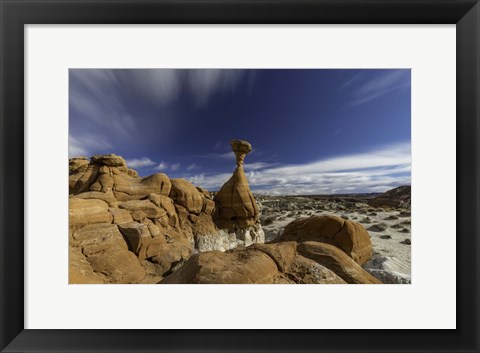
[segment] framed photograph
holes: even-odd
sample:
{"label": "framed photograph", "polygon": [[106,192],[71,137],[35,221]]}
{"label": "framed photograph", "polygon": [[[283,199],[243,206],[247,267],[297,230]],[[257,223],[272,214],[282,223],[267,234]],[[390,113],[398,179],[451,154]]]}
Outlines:
{"label": "framed photograph", "polygon": [[314,351],[479,352],[479,240],[478,225],[480,6],[477,1],[222,1],[26,1],[1,0],[1,156],[0,160],[1,230],[1,352],[60,351],[92,352],[99,351]]}

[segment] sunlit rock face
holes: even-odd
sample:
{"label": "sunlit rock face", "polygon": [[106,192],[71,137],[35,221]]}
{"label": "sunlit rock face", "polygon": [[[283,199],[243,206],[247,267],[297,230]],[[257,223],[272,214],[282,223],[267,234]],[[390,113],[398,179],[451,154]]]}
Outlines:
{"label": "sunlit rock face", "polygon": [[136,171],[129,169],[124,159],[120,156],[110,154],[93,156],[89,159],[83,157],[69,159],[69,187],[70,283],[155,283],[180,267],[194,252],[220,249],[224,251],[236,246],[238,242],[234,234],[230,235],[218,229],[212,219],[215,205],[208,190],[198,189],[185,179],[171,179],[166,175],[160,173],[141,178]]}
{"label": "sunlit rock face", "polygon": [[400,268],[392,259],[372,259],[364,269],[360,266],[371,258],[372,252],[370,235],[359,223],[330,215],[299,217],[286,225],[282,234],[269,244],[264,244],[265,238],[259,219],[259,208],[250,190],[243,168],[245,156],[253,149],[247,141],[232,141],[232,148],[237,157],[237,166],[231,178],[214,197],[207,190],[195,186],[185,179],[170,179],[166,174],[156,174],[143,178],[127,166],[123,157],[111,154],[69,160],[69,283],[237,283],[241,284],[254,283],[301,283],[340,284],[345,283],[376,284],[385,281],[389,283],[403,283],[396,274]]}
{"label": "sunlit rock face", "polygon": [[251,192],[243,166],[246,155],[252,150],[251,144],[246,141],[238,140],[232,140],[231,145],[236,157],[236,168],[232,176],[221,188],[214,198],[216,209],[214,216],[214,220],[218,228],[227,230],[236,234],[238,239],[242,241],[247,246],[253,243],[263,243],[265,239],[264,233],[259,222],[259,208]]}

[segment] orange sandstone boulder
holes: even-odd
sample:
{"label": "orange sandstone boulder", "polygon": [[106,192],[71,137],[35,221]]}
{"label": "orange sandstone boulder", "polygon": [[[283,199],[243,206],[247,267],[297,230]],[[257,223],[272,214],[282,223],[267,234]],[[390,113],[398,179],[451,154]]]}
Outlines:
{"label": "orange sandstone boulder", "polygon": [[282,235],[274,242],[289,241],[295,241],[299,242],[310,241],[316,241],[334,245],[343,251],[354,260],[361,265],[368,261],[372,255],[372,246],[370,236],[363,226],[356,222],[350,221],[334,216],[312,216],[307,218],[300,218],[293,221],[286,226]]}
{"label": "orange sandstone boulder", "polygon": [[113,217],[113,223],[115,224],[119,224],[131,222],[133,219],[130,213],[126,210],[113,207],[110,207],[109,210]]}
{"label": "orange sandstone boulder", "polygon": [[158,250],[156,255],[149,259],[150,262],[154,264],[157,274],[165,277],[173,271],[182,266],[184,262],[188,260],[192,254],[193,250],[192,243],[181,234],[172,230],[167,230],[162,232],[162,235],[166,240]]}
{"label": "orange sandstone boulder", "polygon": [[69,197],[69,227],[78,228],[89,224],[102,223],[111,223],[113,219],[112,214],[108,210],[108,204],[102,200],[94,199],[84,199],[73,197]]}
{"label": "orange sandstone boulder", "polygon": [[193,250],[192,243],[183,235],[171,229],[166,229],[151,223],[146,224],[137,222],[131,222],[118,225],[120,231],[128,241],[129,249],[137,255],[139,261],[143,261],[147,259],[153,264],[155,274],[161,276],[172,268],[176,264],[187,260],[190,256]]}
{"label": "orange sandstone boulder", "polygon": [[273,259],[262,251],[244,251],[228,252],[210,251],[193,255],[182,267],[172,274],[167,277],[160,283],[165,284],[241,284],[267,283],[272,283],[273,278],[278,275],[278,269]]}
{"label": "orange sandstone boulder", "polygon": [[162,209],[165,210],[166,213],[168,217],[168,224],[173,227],[176,227],[178,224],[178,218],[175,207],[174,201],[170,198],[166,196],[157,194],[150,194],[148,198],[153,204]]}
{"label": "orange sandstone boulder", "polygon": [[114,154],[109,154],[107,155],[96,155],[91,157],[91,164],[96,165],[114,167],[118,167],[125,171],[127,171],[127,165],[125,160],[121,157]]}
{"label": "orange sandstone boulder", "polygon": [[91,224],[71,232],[70,247],[70,283],[100,283],[139,283],[145,277],[145,273],[136,256],[128,250],[128,246],[123,238],[116,225],[110,224]]}
{"label": "orange sandstone boulder", "polygon": [[162,208],[157,207],[156,205],[148,200],[133,200],[129,201],[120,202],[119,207],[121,209],[125,209],[133,215],[134,212],[141,211],[144,213],[147,218],[154,219],[159,219],[163,218],[168,219],[167,212]]}
{"label": "orange sandstone boulder", "polygon": [[118,202],[115,197],[112,191],[111,190],[106,192],[90,191],[86,192],[77,194],[75,196],[76,198],[89,199],[98,199],[107,202],[107,204],[111,207],[116,207],[118,206]]}
{"label": "orange sandstone boulder", "polygon": [[253,244],[247,249],[252,250],[258,250],[263,252],[270,256],[275,262],[278,268],[282,272],[287,272],[290,268],[291,264],[295,261],[295,258],[297,254],[296,245],[298,245],[294,242],[283,242],[285,243],[271,244]]}
{"label": "orange sandstone boulder", "polygon": [[76,157],[78,158],[73,158],[69,160],[69,175],[79,172],[83,172],[87,169],[89,162],[87,158],[85,157]]}
{"label": "orange sandstone boulder", "polygon": [[121,201],[135,200],[142,199],[153,193],[168,196],[171,189],[171,184],[170,180],[166,174],[160,173],[155,174],[142,178],[131,176],[125,173],[113,174],[114,183],[113,190],[115,195],[118,200]]}
{"label": "orange sandstone boulder", "polygon": [[311,260],[297,254],[295,241],[275,244],[255,244],[246,248],[239,248],[226,252],[212,251],[195,254],[179,269],[171,274],[159,283],[164,284],[178,284],[187,283],[210,284],[252,284],[256,283],[269,284],[288,284],[293,283],[314,284],[342,284],[346,282],[329,269]]}
{"label": "orange sandstone boulder", "polygon": [[106,280],[106,277],[100,273],[96,273],[93,269],[90,264],[82,253],[81,248],[70,247],[69,252],[69,284],[104,284]]}
{"label": "orange sandstone boulder", "polygon": [[[166,241],[165,237],[161,236],[159,229],[150,224],[146,224],[133,221],[128,223],[119,224],[118,227],[121,233],[124,235],[128,242],[130,250],[135,253],[140,261],[152,257],[157,256],[161,253]],[[154,230],[154,235],[152,235],[152,230]]]}
{"label": "orange sandstone boulder", "polygon": [[203,208],[203,200],[205,197],[193,184],[184,179],[179,179],[171,179],[172,186],[170,194],[170,198],[174,200],[178,204],[186,208],[188,212],[193,213],[199,215]]}
{"label": "orange sandstone boulder", "polygon": [[358,263],[354,261],[342,251],[335,246],[326,243],[310,241],[309,241],[298,244],[297,250],[301,255],[314,261],[329,269],[343,279],[345,282],[353,284],[381,284],[382,282],[375,278],[361,267]]}
{"label": "orange sandstone boulder", "polygon": [[289,270],[288,277],[291,281],[291,283],[304,284],[347,284],[347,282],[345,281],[334,272],[328,268],[312,260],[298,254],[297,255],[294,261],[291,265]]}

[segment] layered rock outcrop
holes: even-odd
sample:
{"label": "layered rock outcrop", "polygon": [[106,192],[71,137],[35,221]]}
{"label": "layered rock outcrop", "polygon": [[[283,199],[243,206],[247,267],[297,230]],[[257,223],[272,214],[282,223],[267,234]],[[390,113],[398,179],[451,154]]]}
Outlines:
{"label": "layered rock outcrop", "polygon": [[145,272],[137,258],[128,248],[127,244],[123,238],[116,225],[105,223],[99,224],[91,224],[72,231],[70,241],[70,272],[69,270],[70,283],[141,283],[145,277]]}
{"label": "layered rock outcrop", "polygon": [[[70,262],[70,283],[155,283],[178,267],[199,249],[197,245],[205,237],[221,238],[225,235],[214,224],[212,217],[216,205],[207,191],[196,187],[184,179],[170,179],[164,174],[156,174],[143,178],[138,177],[138,172],[128,168],[122,157],[112,154],[94,156],[89,160],[85,158],[74,158],[69,161],[69,194]],[[209,247],[203,244],[202,250],[211,250],[216,247]],[[230,244],[224,244],[227,249]]]}
{"label": "layered rock outcrop", "polygon": [[272,243],[264,244],[263,231],[259,222],[259,208],[249,188],[243,168],[244,158],[252,148],[247,142],[234,140],[231,146],[237,157],[237,167],[232,177],[213,198],[209,192],[183,179],[171,179],[164,174],[155,174],[141,179],[137,172],[128,168],[124,158],[111,154],[69,160],[69,235],[70,239],[69,272],[70,283],[253,283],[278,284],[298,283],[342,284],[346,283],[375,284],[380,282],[359,266],[371,257],[371,244],[368,232],[358,223],[331,216],[300,218],[288,224],[282,235]]}
{"label": "layered rock outcrop", "polygon": [[381,282],[365,270],[356,262],[344,252],[335,246],[326,243],[309,241],[299,244],[298,249],[299,253],[305,257],[313,260],[316,262],[321,264],[342,278],[346,283],[361,284],[380,284]]}
{"label": "layered rock outcrop", "polygon": [[122,157],[112,154],[108,155],[98,155],[91,158],[89,163],[85,163],[87,159],[81,158],[76,158],[69,161],[69,194],[78,194],[90,191],[101,192],[106,193],[111,191],[117,201],[139,200],[146,197],[152,193],[168,196],[172,186],[170,180],[166,174],[159,173],[143,178],[138,178],[138,173],[127,167],[126,162]]}
{"label": "layered rock outcrop", "polygon": [[259,221],[260,212],[257,204],[249,187],[243,166],[246,155],[252,150],[252,146],[247,141],[237,140],[232,140],[231,145],[236,157],[236,168],[232,176],[221,188],[215,195],[214,200],[216,207],[216,211],[214,215],[214,220],[217,226],[222,229],[226,229],[230,232],[235,232],[238,239],[242,240],[246,246],[255,243],[262,243],[266,240]]}
{"label": "layered rock outcrop", "polygon": [[307,284],[380,284],[381,282],[366,271],[342,251],[335,246],[319,242],[307,242],[299,243],[290,241],[285,242],[266,244],[254,244],[246,248],[239,248],[225,252],[210,251],[193,255],[179,270],[171,274],[160,282],[160,284]]}
{"label": "layered rock outcrop", "polygon": [[305,283],[330,283],[341,284],[346,282],[325,267],[307,259],[297,253],[297,245],[294,241],[276,244],[255,244],[247,248],[241,248],[222,253],[214,251],[197,254],[191,257],[180,269],[163,280],[160,284],[180,284],[184,283],[195,284],[282,284]]}

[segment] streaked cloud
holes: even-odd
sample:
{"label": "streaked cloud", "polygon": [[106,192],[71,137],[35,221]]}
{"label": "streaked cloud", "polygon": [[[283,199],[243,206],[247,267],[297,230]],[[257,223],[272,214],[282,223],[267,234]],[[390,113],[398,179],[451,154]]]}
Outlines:
{"label": "streaked cloud", "polygon": [[[264,169],[260,168],[247,172],[247,176],[250,186],[254,192],[268,194],[322,194],[368,192],[381,192],[400,185],[410,184],[411,154],[409,142],[386,146],[380,146],[369,151],[330,158],[303,164],[268,166]],[[218,190],[231,176],[231,172],[212,175],[201,174],[188,178],[194,183],[213,190]]]}
{"label": "streaked cloud", "polygon": [[245,171],[249,171],[253,170],[253,171],[257,170],[264,169],[272,167],[279,164],[277,163],[257,162],[252,162],[254,163],[245,163],[244,166]]}
{"label": "streaked cloud", "polygon": [[71,113],[77,115],[88,123],[87,128],[94,124],[100,129],[110,133],[114,133],[123,137],[128,137],[132,129],[135,129],[136,123],[136,118],[127,108],[125,104],[125,98],[121,93],[121,87],[122,83],[113,70],[70,70],[70,88],[69,97]]}
{"label": "streaked cloud", "polygon": [[200,169],[201,167],[198,165],[194,163],[190,165],[186,168],[188,170],[186,171],[191,171]]}
{"label": "streaked cloud", "polygon": [[127,164],[128,167],[133,168],[139,168],[152,166],[156,164],[156,162],[152,161],[150,158],[146,157],[141,157],[143,158],[136,159],[132,159],[126,160]]}
{"label": "streaked cloud", "polygon": [[344,89],[350,86],[355,82],[359,80],[363,74],[363,73],[364,72],[360,71],[350,77],[349,79],[339,86],[339,89]]}
{"label": "streaked cloud", "polygon": [[180,169],[181,164],[177,162],[178,163],[170,163],[162,161],[162,162],[157,165],[154,169],[158,171],[176,171]]}
{"label": "streaked cloud", "polygon": [[403,69],[401,70],[386,70],[381,74],[366,81],[362,81],[361,76],[362,72],[356,75],[349,81],[347,81],[347,86],[352,86],[353,94],[352,100],[349,104],[350,107],[358,106],[376,99],[401,88],[410,87],[410,70]]}
{"label": "streaked cloud", "polygon": [[161,171],[165,171],[169,169],[169,164],[165,162],[162,161],[162,162],[158,164],[155,168],[155,170]]}
{"label": "streaked cloud", "polygon": [[248,71],[244,70],[207,69],[203,70],[187,70],[187,83],[191,93],[192,93],[198,106],[202,106],[207,104],[212,96],[216,93],[233,93],[238,84],[246,77]]}
{"label": "streaked cloud", "polygon": [[[216,102],[222,95],[233,94],[242,82],[248,83],[247,77],[254,76],[253,70],[207,69],[198,70],[180,69],[137,69],[133,70],[111,69],[70,69],[69,98],[70,114],[74,116],[76,121],[81,121],[85,124],[76,127],[78,132],[83,133],[91,131],[92,127],[99,131],[103,131],[105,136],[114,135],[123,141],[139,139],[136,133],[143,121],[162,120],[162,129],[158,131],[159,137],[168,135],[170,130],[175,126],[175,116],[171,107],[180,100],[180,96],[189,97],[194,101],[198,108],[206,107],[215,97]],[[72,147],[73,152],[82,152],[82,150],[76,150]],[[142,105],[142,109],[137,108]]]}
{"label": "streaked cloud", "polygon": [[[205,70],[137,69],[133,70],[97,69],[71,69],[70,74],[70,134],[69,155],[74,156],[113,153],[130,157],[129,166],[145,172],[162,171],[176,176],[187,175],[196,183],[216,190],[230,177],[235,165],[235,156],[231,149],[229,138],[246,138],[257,148],[250,153],[244,166],[253,191],[269,193],[329,193],[341,191],[376,191],[392,187],[401,182],[410,182],[410,160],[408,144],[389,145],[362,152],[364,147],[380,141],[409,140],[410,97],[408,89],[410,78],[410,70],[349,70],[334,72],[316,71],[306,75],[287,70],[269,71],[255,78],[255,70]],[[344,144],[358,152],[341,156],[337,155],[339,136]],[[301,150],[294,164],[278,163],[292,154],[296,148]],[[304,135],[299,129],[297,138],[292,138],[290,130],[297,129],[297,119],[299,127],[309,129]],[[319,103],[316,89],[333,99]],[[235,122],[242,124],[237,126],[223,117],[235,117]],[[327,158],[317,160],[320,149]],[[281,124],[271,126],[272,119],[278,119]],[[245,134],[242,126],[254,127]],[[310,121],[312,115],[319,115],[321,119]],[[328,114],[332,107],[339,114]],[[254,89],[255,97],[249,93],[249,88]],[[284,107],[283,102],[288,102],[288,110]],[[364,116],[372,118],[358,121]],[[273,135],[266,139],[265,133]]]}
{"label": "streaked cloud", "polygon": [[224,144],[220,141],[217,141],[214,146],[214,149],[217,150],[222,150],[224,148]]}
{"label": "streaked cloud", "polygon": [[235,155],[233,151],[229,151],[231,152],[219,153],[209,153],[204,155],[200,155],[196,157],[203,158],[214,159],[233,160],[235,159]]}
{"label": "streaked cloud", "polygon": [[82,156],[89,157],[96,154],[111,153],[112,145],[101,136],[93,134],[88,134],[76,136],[69,134],[69,158]]}

